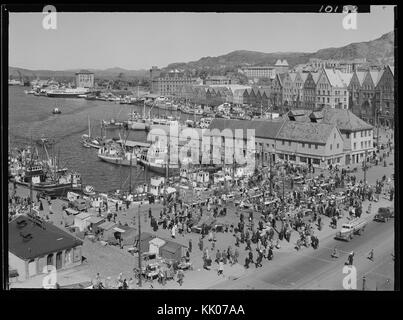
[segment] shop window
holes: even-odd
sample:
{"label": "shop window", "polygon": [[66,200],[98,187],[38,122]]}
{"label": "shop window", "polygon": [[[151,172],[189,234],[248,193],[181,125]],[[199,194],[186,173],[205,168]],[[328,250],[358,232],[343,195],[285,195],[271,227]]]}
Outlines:
{"label": "shop window", "polygon": [[320,165],[320,160],[318,159],[313,159],[312,162],[314,165]]}

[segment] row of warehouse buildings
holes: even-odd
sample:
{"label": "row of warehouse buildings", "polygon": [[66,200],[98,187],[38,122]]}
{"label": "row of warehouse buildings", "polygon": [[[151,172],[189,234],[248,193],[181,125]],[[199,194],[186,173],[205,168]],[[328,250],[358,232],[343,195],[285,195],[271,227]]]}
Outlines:
{"label": "row of warehouse buildings", "polygon": [[[187,131],[178,132],[178,137],[187,141],[192,140],[191,145],[200,161],[210,153],[210,159],[217,159],[217,154],[221,159],[221,163],[232,162],[234,153],[242,151],[245,158],[253,151],[255,162],[269,165],[278,161],[288,161],[292,163],[310,165],[317,167],[325,168],[329,165],[347,166],[362,163],[367,156],[373,155],[375,138],[374,127],[359,118],[347,109],[332,108],[328,106],[319,111],[297,109],[291,110],[282,116],[274,120],[239,120],[216,118],[212,122],[207,130],[201,129],[187,129]],[[167,127],[165,131],[150,131],[150,137],[154,142],[160,134],[171,137],[175,133]],[[248,130],[252,130],[254,134],[255,147],[250,150],[252,141],[248,135]],[[205,148],[210,145],[209,149]]]}

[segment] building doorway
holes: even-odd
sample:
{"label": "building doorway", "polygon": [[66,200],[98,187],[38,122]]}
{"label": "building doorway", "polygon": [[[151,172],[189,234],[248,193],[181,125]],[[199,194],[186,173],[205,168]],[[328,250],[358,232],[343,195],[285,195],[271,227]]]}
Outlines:
{"label": "building doorway", "polygon": [[47,257],[47,265],[52,265],[52,266],[54,265],[53,260],[53,252],[51,255],[50,253]]}
{"label": "building doorway", "polygon": [[58,252],[56,255],[56,268],[57,270],[62,268],[62,252]]}
{"label": "building doorway", "polygon": [[28,273],[29,277],[31,277],[37,274],[37,270],[36,266],[37,268],[36,261],[33,259],[31,259],[28,264]]}

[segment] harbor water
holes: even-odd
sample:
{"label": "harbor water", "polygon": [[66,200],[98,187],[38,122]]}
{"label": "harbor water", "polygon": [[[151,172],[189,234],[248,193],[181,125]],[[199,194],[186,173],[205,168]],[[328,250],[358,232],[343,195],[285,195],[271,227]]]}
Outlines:
{"label": "harbor water", "polygon": [[[94,101],[77,98],[51,98],[43,96],[36,96],[23,93],[28,87],[9,86],[9,146],[25,146],[43,137],[49,138],[55,141],[52,152],[59,157],[60,164],[81,173],[83,185],[92,185],[97,191],[106,192],[118,189],[123,190],[129,190],[129,182],[130,168],[117,166],[100,160],[97,156],[98,150],[93,148],[84,148],[81,143],[81,135],[88,132],[88,116],[91,122],[91,136],[101,136],[101,121],[113,119],[122,121],[127,120],[129,112],[135,111],[141,114],[143,113],[143,105],[128,105],[105,101]],[[129,140],[146,142],[147,134],[141,131],[105,130],[108,138],[119,138],[119,134]],[[180,116],[183,121],[194,116],[185,115],[178,112],[173,112],[151,108],[151,117]],[[141,166],[132,168],[132,187],[144,183],[145,173]],[[57,106],[63,113],[54,115],[52,111]],[[150,109],[145,106],[145,113],[148,117]],[[40,153],[41,147],[37,146]]]}

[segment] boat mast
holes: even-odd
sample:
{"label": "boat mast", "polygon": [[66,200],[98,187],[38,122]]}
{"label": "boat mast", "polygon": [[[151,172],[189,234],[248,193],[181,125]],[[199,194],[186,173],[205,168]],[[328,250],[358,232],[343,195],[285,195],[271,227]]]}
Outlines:
{"label": "boat mast", "polygon": [[90,119],[88,114],[88,123],[89,133],[88,134],[90,138],[91,136],[91,132],[90,123]]}

